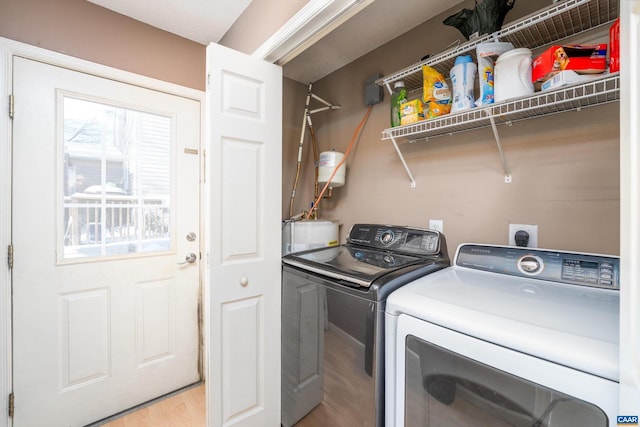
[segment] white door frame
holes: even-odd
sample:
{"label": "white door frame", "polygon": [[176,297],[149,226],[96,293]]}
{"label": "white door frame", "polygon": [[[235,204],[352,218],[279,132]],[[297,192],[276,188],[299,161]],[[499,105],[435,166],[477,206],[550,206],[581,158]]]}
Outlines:
{"label": "white door frame", "polygon": [[640,69],[640,56],[637,52],[640,45],[640,1],[636,0],[620,1],[621,36],[620,45],[621,68],[620,97],[620,203],[621,220],[620,225],[620,266],[621,270],[620,317],[620,415],[640,415],[640,340],[638,336],[640,329],[640,265],[637,258],[640,253],[640,222],[637,218],[640,214],[640,153],[637,148],[638,140],[640,136],[640,126],[637,120],[640,109],[640,85],[635,77]]}
{"label": "white door frame", "polygon": [[[12,175],[11,162],[11,124],[9,106],[9,97],[12,92],[12,57],[19,56],[74,70],[131,84],[199,101],[201,106],[200,121],[200,153],[202,153],[205,121],[205,92],[105,66],[0,37],[0,172],[0,211],[0,408],[6,408],[12,380],[11,315],[11,275],[7,261],[7,249],[11,241],[11,179]],[[0,427],[7,427],[13,424],[4,409],[0,409]],[[200,280],[202,285],[204,274],[204,263],[200,263]],[[204,237],[200,242],[200,251],[204,252]],[[201,167],[200,183],[202,184],[204,167]],[[199,235],[203,236],[203,225],[201,221]],[[204,200],[200,200],[202,219],[202,207],[205,206]],[[200,191],[201,198],[205,196],[205,191]],[[200,155],[200,160],[202,163],[204,156]],[[204,354],[208,354],[204,348]],[[207,308],[203,307],[205,313]]]}

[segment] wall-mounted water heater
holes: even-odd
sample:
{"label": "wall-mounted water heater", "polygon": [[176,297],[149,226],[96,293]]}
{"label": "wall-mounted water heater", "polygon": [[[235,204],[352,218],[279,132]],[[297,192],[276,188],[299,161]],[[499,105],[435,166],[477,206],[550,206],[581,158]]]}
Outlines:
{"label": "wall-mounted water heater", "polygon": [[[322,185],[326,184],[329,180],[336,166],[342,161],[344,154],[336,151],[326,151],[320,153],[318,167],[318,183]],[[343,186],[345,183],[346,169],[346,165],[344,162],[338,169],[329,185],[330,188],[335,188]]]}

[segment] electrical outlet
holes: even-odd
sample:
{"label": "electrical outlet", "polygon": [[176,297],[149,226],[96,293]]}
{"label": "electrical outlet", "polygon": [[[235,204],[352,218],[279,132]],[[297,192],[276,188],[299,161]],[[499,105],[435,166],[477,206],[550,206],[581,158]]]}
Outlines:
{"label": "electrical outlet", "polygon": [[433,230],[438,231],[441,233],[443,233],[443,220],[431,220],[433,219],[429,220],[429,228]]}
{"label": "electrical outlet", "polygon": [[508,244],[512,246],[516,246],[515,237],[516,232],[521,231],[519,230],[526,231],[529,235],[529,241],[527,247],[531,247],[535,248],[538,247],[538,226],[529,224],[509,224]]}

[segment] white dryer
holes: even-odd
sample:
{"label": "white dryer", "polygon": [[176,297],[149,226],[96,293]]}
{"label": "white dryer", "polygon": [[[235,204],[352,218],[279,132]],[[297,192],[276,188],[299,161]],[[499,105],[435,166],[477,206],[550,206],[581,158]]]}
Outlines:
{"label": "white dryer", "polygon": [[545,426],[616,426],[618,403],[619,258],[611,256],[514,247],[466,244],[459,247],[452,266],[416,280],[393,292],[387,299],[385,327],[386,339],[386,426]]}

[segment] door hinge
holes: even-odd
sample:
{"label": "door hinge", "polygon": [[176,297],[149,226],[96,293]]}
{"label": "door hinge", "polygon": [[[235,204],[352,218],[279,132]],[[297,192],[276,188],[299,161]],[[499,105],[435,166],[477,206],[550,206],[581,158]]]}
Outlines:
{"label": "door hinge", "polygon": [[8,267],[10,269],[12,269],[14,260],[13,253],[13,245],[11,244],[9,245],[8,246],[8,253],[7,257]]}
{"label": "door hinge", "polygon": [[14,394],[12,393],[9,394],[8,411],[8,415],[9,417],[13,417],[14,416],[15,408],[15,401]]}
{"label": "door hinge", "polygon": [[9,118],[12,119],[14,118],[14,97],[11,93],[11,95],[9,95]]}

